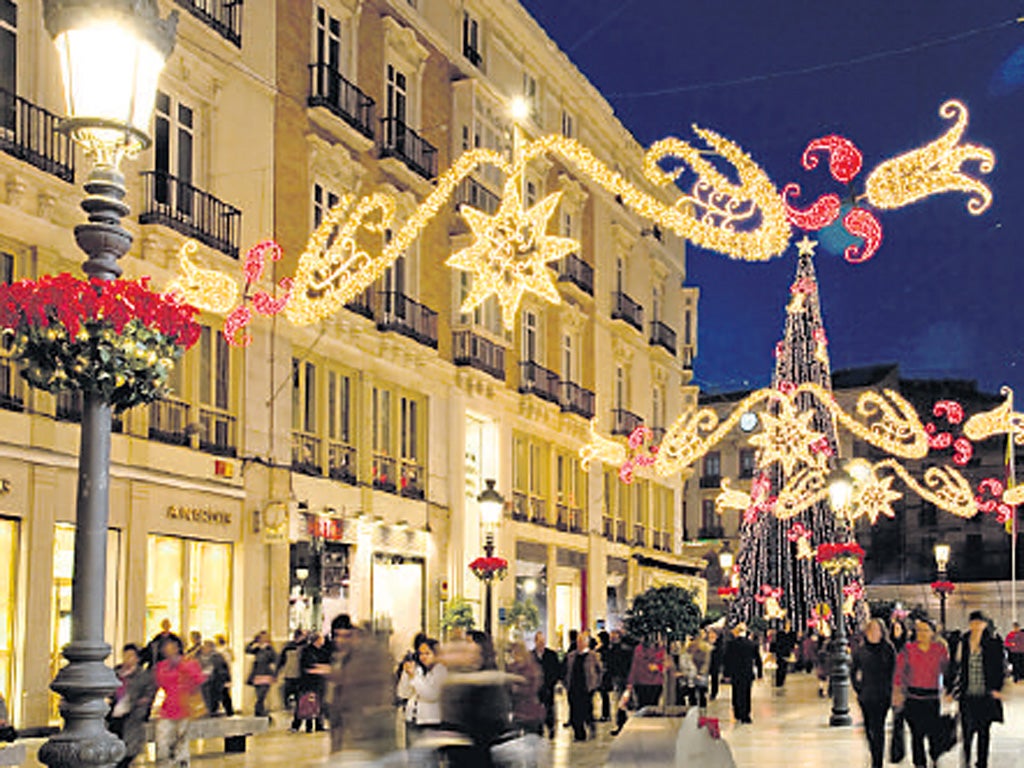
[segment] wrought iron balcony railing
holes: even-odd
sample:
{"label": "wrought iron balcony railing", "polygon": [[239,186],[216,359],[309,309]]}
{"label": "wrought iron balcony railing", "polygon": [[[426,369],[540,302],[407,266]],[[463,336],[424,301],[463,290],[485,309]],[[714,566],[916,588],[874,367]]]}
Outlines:
{"label": "wrought iron balcony railing", "polygon": [[139,218],[140,224],[158,224],[166,226],[237,259],[239,250],[241,211],[191,184],[163,171],[146,171],[141,174],[143,181],[143,203]]}
{"label": "wrought iron balcony railing", "polygon": [[372,140],[374,138],[373,123],[374,100],[349,81],[327,62],[309,64],[310,78],[310,92],[307,103],[311,107],[324,107],[343,120],[362,135]]}
{"label": "wrought iron balcony railing", "polygon": [[374,319],[374,305],[372,289],[367,288],[345,304],[345,308],[359,315],[368,319]]}
{"label": "wrought iron balcony railing", "polygon": [[234,457],[237,453],[236,430],[236,417],[223,411],[204,407],[199,408],[199,450],[216,455]]}
{"label": "wrought iron balcony railing", "polygon": [[618,408],[612,410],[612,435],[629,435],[638,427],[643,424],[643,418],[625,409]]}
{"label": "wrought iron balcony railing", "polygon": [[472,177],[466,177],[457,187],[455,199],[457,203],[464,204],[491,215],[496,212],[500,204],[500,197]]}
{"label": "wrought iron balcony railing", "polygon": [[674,356],[677,348],[675,331],[661,321],[653,321],[650,325],[650,336],[649,343],[653,346],[661,346]]}
{"label": "wrought iron balcony railing", "polygon": [[698,529],[697,536],[698,539],[720,539],[724,537],[724,529],[720,526],[703,526]]}
{"label": "wrought iron balcony railing", "polygon": [[560,404],[560,380],[557,374],[531,361],[521,361],[520,366],[520,379],[519,392],[527,394],[532,394],[551,403]]}
{"label": "wrought iron balcony railing", "polygon": [[243,0],[177,0],[178,4],[185,8],[193,15],[237,47],[241,48],[242,16]]}
{"label": "wrought iron balcony railing", "polygon": [[614,518],[608,515],[602,515],[602,532],[604,537],[610,540],[613,539],[614,533]]}
{"label": "wrought iron balcony railing", "polygon": [[24,407],[24,380],[19,376],[17,363],[8,357],[0,357],[0,408],[13,411],[22,411]]}
{"label": "wrought iron balcony railing", "polygon": [[721,485],[721,475],[715,474],[717,475],[701,475],[699,482],[699,488],[719,488]]}
{"label": "wrought iron balcony railing", "polygon": [[189,404],[172,398],[167,398],[150,403],[148,437],[153,440],[179,446],[186,446],[190,444],[189,419],[191,409]]}
{"label": "wrought iron balcony railing", "polygon": [[378,294],[377,329],[384,331],[393,331],[411,338],[421,344],[436,349],[438,345],[437,328],[437,313],[429,308],[398,292],[385,291]]}
{"label": "wrought iron balcony railing", "polygon": [[505,348],[469,330],[459,330],[453,332],[453,363],[457,366],[467,366],[480,370],[501,381],[505,381]]}
{"label": "wrought iron balcony railing", "polygon": [[563,380],[560,384],[561,391],[560,404],[562,412],[574,413],[588,420],[593,417],[595,409],[595,397],[594,393],[573,382]]}
{"label": "wrought iron balcony railing", "polygon": [[633,545],[642,547],[646,545],[646,530],[645,526],[636,523],[633,528],[634,529],[633,536]]}
{"label": "wrought iron balcony railing", "polygon": [[575,507],[570,507],[569,512],[569,528],[570,532],[580,533],[584,532],[583,523],[583,510]]}
{"label": "wrought iron balcony railing", "polygon": [[381,454],[375,454],[373,457],[372,468],[372,484],[375,489],[384,491],[390,493],[396,493],[398,487],[397,470],[396,471],[397,464],[394,458]]}
{"label": "wrought iron balcony railing", "polygon": [[352,446],[342,442],[330,441],[328,445],[328,474],[333,479],[351,485],[357,485],[357,478],[356,449]]}
{"label": "wrought iron balcony railing", "polygon": [[582,510],[565,504],[556,504],[556,528],[561,531],[565,531],[578,533],[583,531],[582,524]]}
{"label": "wrought iron balcony railing", "polygon": [[60,117],[7,90],[0,89],[0,150],[63,180],[74,183],[74,147],[69,137],[56,130]]}
{"label": "wrought iron balcony railing", "polygon": [[421,500],[425,498],[425,493],[423,481],[423,466],[411,459],[402,459],[400,463],[400,470],[399,487],[400,495],[404,497]]}
{"label": "wrought iron balcony railing", "polygon": [[399,159],[414,172],[431,181],[437,174],[437,149],[399,119],[394,117],[381,118],[382,127],[380,153],[381,158],[392,157]]}
{"label": "wrought iron balcony railing", "polygon": [[560,261],[558,267],[558,282],[570,282],[575,285],[586,294],[593,296],[594,287],[594,269],[576,254],[569,254]]}
{"label": "wrought iron balcony railing", "polygon": [[483,62],[482,55],[476,48],[467,44],[463,46],[463,53],[473,66],[480,68]]}
{"label": "wrought iron balcony railing", "polygon": [[77,423],[81,422],[83,410],[83,402],[82,393],[78,391],[63,391],[57,393],[55,399],[55,416],[57,420]]}
{"label": "wrought iron balcony railing", "polygon": [[623,520],[616,520],[615,531],[615,540],[620,543],[627,543],[626,527],[626,522]]}
{"label": "wrought iron balcony railing", "polygon": [[546,514],[546,504],[545,499],[519,491],[513,491],[512,519],[544,525],[549,525]]}
{"label": "wrought iron balcony railing", "polygon": [[643,309],[641,305],[636,302],[626,294],[620,291],[615,291],[612,295],[612,310],[611,317],[613,320],[618,319],[624,321],[633,327],[638,331],[642,332],[643,328]]}
{"label": "wrought iron balcony railing", "polygon": [[293,429],[292,436],[291,467],[294,472],[312,476],[323,476],[323,469],[321,454],[321,440],[314,435]]}

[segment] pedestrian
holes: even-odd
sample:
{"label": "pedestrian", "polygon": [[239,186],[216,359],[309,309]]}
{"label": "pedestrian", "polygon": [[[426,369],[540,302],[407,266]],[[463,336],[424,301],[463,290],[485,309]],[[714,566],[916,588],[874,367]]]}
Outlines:
{"label": "pedestrian", "polygon": [[818,637],[816,632],[812,631],[807,633],[801,642],[800,651],[801,668],[803,672],[808,673],[813,672],[816,666],[818,646]]}
{"label": "pedestrian", "polygon": [[601,664],[602,673],[599,689],[601,705],[601,711],[600,722],[608,722],[610,719],[611,707],[610,694],[613,687],[612,678],[612,651],[610,633],[602,629],[598,634],[598,644],[596,651]]}
{"label": "pedestrian", "polygon": [[693,664],[695,674],[689,703],[694,706],[698,706],[701,711],[706,710],[709,685],[709,672],[712,647],[708,640],[708,632],[707,628],[702,628],[692,639],[685,651],[690,657]]}
{"label": "pedestrian", "polygon": [[228,672],[227,677],[221,690],[221,695],[220,704],[224,709],[226,716],[234,716],[234,710],[231,692],[232,672],[234,661],[234,656],[228,643],[226,637],[222,634],[215,635],[215,641],[217,653],[222,657],[226,665]]}
{"label": "pedestrian", "polygon": [[126,644],[122,650],[122,661],[114,670],[119,682],[113,698],[113,703],[108,720],[108,729],[125,743],[125,755],[117,764],[117,768],[126,768],[132,764],[135,758],[145,747],[145,725],[156,690],[156,683],[152,671],[144,668],[141,661],[142,651],[136,644]]}
{"label": "pedestrian", "polygon": [[189,632],[189,643],[185,651],[185,656],[188,658],[195,658],[200,651],[202,644],[202,633],[196,629]]}
{"label": "pedestrian", "polygon": [[190,765],[189,736],[188,732],[195,698],[203,681],[200,666],[195,660],[184,657],[181,640],[175,636],[165,639],[158,654],[163,658],[155,666],[155,681],[157,686],[164,691],[164,698],[156,728],[156,750],[157,764],[177,768],[186,768]]}
{"label": "pedestrian", "polygon": [[255,688],[256,698],[254,713],[257,717],[270,717],[266,707],[266,697],[275,678],[277,656],[270,641],[269,633],[262,629],[246,647],[245,652],[254,657],[252,666],[246,683]]}
{"label": "pedestrian", "polygon": [[733,630],[733,637],[726,646],[723,657],[724,674],[729,678],[732,688],[732,706],[734,717],[739,724],[751,724],[751,690],[755,675],[759,680],[763,675],[763,668],[758,645],[747,636],[747,626],[741,622]]}
{"label": "pedestrian", "polygon": [[937,761],[939,754],[936,733],[940,712],[940,697],[943,677],[948,673],[949,655],[945,644],[936,636],[934,625],[926,617],[918,617],[915,622],[914,638],[908,641],[897,656],[893,682],[893,707],[898,710],[902,708],[911,732],[913,765],[920,768],[926,767],[925,738],[929,743],[929,750],[932,761]]}
{"label": "pedestrian", "polygon": [[797,636],[793,631],[790,622],[786,620],[783,629],[776,632],[768,650],[775,656],[776,666],[774,685],[776,691],[783,692],[791,656],[796,648]]}
{"label": "pedestrian", "polygon": [[224,658],[217,652],[214,640],[207,639],[202,642],[200,649],[194,658],[199,664],[204,676],[204,681],[201,689],[204,702],[208,713],[212,716],[218,713],[222,700],[222,694],[226,685],[230,683],[230,671]]}
{"label": "pedestrian", "polygon": [[594,727],[593,704],[593,693],[600,685],[601,674],[600,663],[595,652],[591,652],[589,632],[585,629],[578,632],[576,639],[576,648],[566,656],[564,683],[567,691],[570,714],[569,720],[573,729],[575,741],[586,741],[588,728],[593,734]]}
{"label": "pedestrian", "polygon": [[897,653],[903,650],[908,638],[906,627],[902,618],[894,614],[891,619],[891,624],[890,631],[891,641]]}
{"label": "pedestrian", "polygon": [[295,708],[301,675],[300,662],[300,655],[306,643],[306,636],[304,630],[296,628],[291,639],[284,646],[277,661],[276,667],[283,679],[283,684],[281,689],[283,706],[286,711]]}
{"label": "pedestrian", "polygon": [[709,664],[709,696],[712,701],[717,700],[720,684],[720,678],[724,653],[725,639],[725,635],[724,631],[717,629],[710,629],[708,639],[712,649]]}
{"label": "pedestrian", "polygon": [[160,631],[150,641],[147,645],[144,654],[143,661],[147,667],[153,667],[164,658],[162,654],[165,641],[169,639],[177,640],[179,647],[184,647],[180,637],[171,631],[172,624],[168,618],[163,618],[160,624]]}
{"label": "pedestrian", "polygon": [[666,661],[666,651],[663,645],[654,638],[644,638],[634,649],[630,670],[627,680],[627,690],[637,710],[647,706],[656,706],[662,694]]}
{"label": "pedestrian", "polygon": [[692,657],[688,651],[688,641],[674,643],[672,647],[672,654],[675,664],[675,678],[673,682],[676,692],[675,705],[684,705],[695,696],[695,687],[697,670]]}
{"label": "pedestrian", "polygon": [[815,656],[815,670],[818,683],[818,694],[820,698],[828,698],[831,693],[831,655],[829,650],[830,640],[830,632],[822,631],[817,637],[817,642]]}
{"label": "pedestrian", "polygon": [[858,647],[852,658],[851,681],[857,696],[864,720],[864,727],[870,750],[872,768],[882,768],[884,756],[885,722],[892,697],[892,682],[895,665],[896,653],[888,639],[883,622],[877,618],[871,618],[864,628],[864,641]]}
{"label": "pedestrian", "polygon": [[513,727],[525,733],[543,734],[546,712],[541,700],[541,689],[544,683],[544,672],[540,665],[521,640],[513,643],[510,650],[511,659],[505,670],[513,677],[510,686]]}
{"label": "pedestrian", "polygon": [[1013,622],[1011,631],[1007,635],[1004,642],[1010,661],[1014,683],[1020,682],[1024,677],[1024,635],[1018,622]]}
{"label": "pedestrian", "polygon": [[535,645],[532,653],[542,669],[542,685],[539,692],[539,699],[545,711],[544,722],[549,738],[554,738],[555,732],[555,707],[554,696],[555,688],[561,676],[560,671],[562,669],[556,652],[546,647],[546,639],[543,632],[538,631],[535,635]]}
{"label": "pedestrian", "polygon": [[976,610],[969,613],[969,632],[965,633],[955,649],[956,673],[954,691],[958,702],[962,728],[964,765],[969,766],[973,739],[977,734],[977,768],[987,768],[990,740],[990,727],[993,722],[1003,722],[1002,691],[1005,677],[1003,647],[990,631],[987,619],[981,611]]}
{"label": "pedestrian", "polygon": [[477,630],[470,630],[467,638],[479,648],[479,663],[477,667],[478,670],[495,670],[498,668],[497,661],[497,656],[492,639],[487,633]]}
{"label": "pedestrian", "polygon": [[439,643],[434,639],[428,637],[420,645],[417,652],[419,658],[414,662],[408,661],[403,664],[403,672],[397,687],[397,697],[407,699],[406,712],[406,732],[407,748],[415,745],[425,732],[439,728],[441,723],[441,691],[448,674],[446,666],[438,660]]}
{"label": "pedestrian", "polygon": [[17,737],[17,733],[9,721],[9,715],[6,700],[1,690],[0,692],[0,741],[9,742],[14,742]]}
{"label": "pedestrian", "polygon": [[325,706],[326,681],[331,672],[331,658],[332,650],[321,633],[315,633],[298,649],[299,663],[299,674],[293,704],[293,717],[290,730],[297,733],[304,722],[306,732],[324,731],[323,713]]}

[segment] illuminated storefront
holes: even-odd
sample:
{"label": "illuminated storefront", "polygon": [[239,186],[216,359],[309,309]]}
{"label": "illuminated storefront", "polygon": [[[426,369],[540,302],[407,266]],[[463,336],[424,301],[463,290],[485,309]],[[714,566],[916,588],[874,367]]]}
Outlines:
{"label": "illuminated storefront", "polygon": [[232,544],[171,536],[150,534],[147,538],[147,564],[145,637],[149,638],[159,632],[161,621],[167,617],[184,639],[190,631],[199,631],[205,639],[221,634],[231,636]]}
{"label": "illuminated storefront", "polygon": [[14,687],[14,633],[16,610],[16,582],[18,558],[19,525],[17,520],[6,518],[0,518],[0,690],[7,698]]}

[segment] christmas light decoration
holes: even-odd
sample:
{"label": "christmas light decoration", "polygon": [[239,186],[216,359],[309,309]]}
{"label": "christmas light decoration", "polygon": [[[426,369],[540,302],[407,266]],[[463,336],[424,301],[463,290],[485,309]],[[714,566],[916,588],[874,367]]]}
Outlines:
{"label": "christmas light decoration", "polygon": [[780,401],[781,414],[778,418],[767,412],[761,415],[763,431],[749,439],[750,444],[759,448],[757,460],[760,466],[766,466],[777,460],[787,475],[791,474],[798,465],[813,465],[819,462],[818,454],[811,449],[811,445],[823,437],[822,433],[814,431],[810,424],[815,412],[809,410],[796,414],[793,402],[787,399]]}
{"label": "christmas light decoration", "polygon": [[964,411],[963,407],[959,402],[951,400],[941,400],[936,402],[933,408],[933,415],[937,418],[941,418],[945,416],[950,424],[958,425],[964,420]]}
{"label": "christmas light decoration", "polygon": [[976,441],[983,440],[998,434],[1013,434],[1015,444],[1024,446],[1024,413],[1016,412],[1011,409],[1012,397],[1012,391],[1005,386],[1002,391],[1008,399],[994,409],[971,416],[967,421],[963,429],[964,435],[970,439]]}
{"label": "christmas light decoration", "polygon": [[618,467],[625,463],[627,456],[626,447],[621,443],[602,436],[597,430],[597,418],[591,420],[589,425],[590,439],[579,451],[581,462],[580,466],[585,471],[589,470],[593,462],[599,462],[606,465]]}
{"label": "christmas light decoration", "polygon": [[959,143],[968,123],[968,110],[962,102],[950,99],[939,108],[939,115],[955,121],[946,133],[933,142],[882,162],[869,175],[865,184],[865,197],[872,206],[883,209],[900,208],[936,194],[954,191],[969,193],[967,208],[971,214],[978,215],[985,211],[992,202],[992,191],[981,181],[961,171],[964,162],[977,161],[979,173],[986,174],[994,170],[995,154],[989,149],[979,145]]}
{"label": "christmas light decoration", "polygon": [[[821,197],[807,209],[797,209],[789,203],[789,196],[798,196],[802,193],[800,186],[794,182],[785,186],[782,191],[783,200],[786,206],[787,218],[795,226],[803,230],[814,231],[823,229],[838,219],[841,209],[841,202],[839,196],[835,194],[828,194]],[[806,234],[801,242],[806,243],[808,239]]]}
{"label": "christmas light decoration", "polygon": [[865,592],[862,584],[858,580],[844,586],[842,591],[844,596],[843,607],[843,614],[850,617],[855,616],[857,603],[865,598]]}
{"label": "christmas light decoration", "polygon": [[858,572],[865,555],[863,548],[855,542],[826,542],[818,545],[816,552],[816,562],[828,573],[833,576],[841,574],[852,575]]}
{"label": "christmas light decoration", "polygon": [[165,292],[170,295],[175,295],[181,301],[203,311],[225,315],[232,310],[240,297],[240,287],[238,281],[217,270],[200,268],[194,262],[192,257],[198,252],[198,243],[193,240],[186,240],[179,249],[178,254],[179,273],[166,287]]}
{"label": "christmas light decoration", "polygon": [[844,252],[844,259],[850,263],[862,263],[872,258],[881,245],[883,237],[881,224],[873,213],[863,208],[855,207],[846,214],[843,220],[843,225],[847,232],[864,240],[863,247],[854,244],[847,247]]}
{"label": "christmas light decoration", "polygon": [[829,169],[833,178],[841,183],[848,184],[861,171],[863,158],[861,152],[853,142],[841,135],[829,135],[811,141],[805,149],[802,158],[802,165],[807,170],[812,170],[818,166],[818,158],[815,153],[821,151],[829,152]]}
{"label": "christmas light decoration", "polygon": [[749,508],[752,503],[752,496],[740,489],[733,489],[731,486],[731,479],[726,477],[722,477],[720,483],[720,491],[715,498],[715,508],[717,513],[721,514],[727,511],[743,511]]}

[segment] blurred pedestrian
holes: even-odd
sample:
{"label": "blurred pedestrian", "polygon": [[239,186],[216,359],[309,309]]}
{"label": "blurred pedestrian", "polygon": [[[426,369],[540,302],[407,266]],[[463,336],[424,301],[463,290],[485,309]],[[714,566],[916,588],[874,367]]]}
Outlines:
{"label": "blurred pedestrian", "polygon": [[169,639],[177,640],[180,647],[185,648],[179,636],[170,631],[172,626],[170,619],[164,617],[160,624],[160,631],[150,640],[143,654],[143,661],[147,667],[153,667],[164,658],[162,654],[165,641]]}
{"label": "blurred pedestrian", "polygon": [[202,633],[196,629],[189,632],[189,642],[185,650],[184,655],[189,658],[195,658],[202,646]]}
{"label": "blurred pedestrian", "polygon": [[976,610],[969,613],[969,632],[964,635],[955,649],[955,656],[957,673],[954,687],[955,695],[958,701],[963,735],[963,765],[970,765],[972,742],[977,734],[977,768],[987,768],[990,742],[990,727],[993,722],[1003,722],[1002,691],[1005,675],[1002,645],[992,635],[986,618],[981,611]]}
{"label": "blurred pedestrian", "polygon": [[215,638],[216,651],[224,660],[228,670],[228,674],[221,691],[220,705],[223,706],[226,716],[234,716],[234,710],[231,692],[232,673],[234,662],[234,656],[224,634],[217,634]]}
{"label": "blurred pedestrian", "polygon": [[337,697],[331,701],[331,752],[343,751],[354,759],[364,759],[371,762],[395,750],[395,724],[392,704],[394,692],[391,686],[391,659],[383,636],[373,633],[368,625],[358,628],[352,627],[349,619],[349,629],[338,628],[333,622],[336,652],[341,664],[332,666]]}
{"label": "blurred pedestrian", "polygon": [[724,629],[719,629],[711,628],[709,631],[708,640],[712,647],[709,665],[709,697],[712,701],[717,699],[719,690],[725,642],[725,636]]}
{"label": "blurred pedestrian", "polygon": [[582,630],[577,633],[576,649],[570,652],[566,659],[564,684],[567,690],[570,713],[570,720],[574,733],[574,741],[586,741],[588,728],[593,732],[593,693],[600,685],[600,664],[596,654],[591,651],[589,634],[587,630]]}
{"label": "blurred pedestrian", "polygon": [[301,675],[300,656],[306,642],[306,632],[301,629],[296,629],[291,639],[283,647],[276,664],[276,668],[283,679],[281,691],[283,706],[286,711],[295,708]]}
{"label": "blurred pedestrian", "polygon": [[17,737],[17,733],[9,721],[9,715],[6,701],[2,691],[0,691],[0,741],[11,742],[15,741]]}
{"label": "blurred pedestrian", "polygon": [[884,756],[885,722],[892,697],[892,682],[895,665],[896,653],[888,639],[883,622],[877,618],[872,618],[865,626],[864,639],[852,656],[851,682],[857,696],[864,720],[864,727],[870,750],[872,768],[882,768]]}
{"label": "blurred pedestrian", "polygon": [[763,667],[758,645],[747,636],[747,626],[741,622],[733,630],[733,637],[725,647],[723,662],[724,672],[731,682],[732,692],[732,707],[734,716],[737,722],[743,724],[751,724],[751,690],[755,674],[759,680],[763,675]]}
{"label": "blurred pedestrian", "polygon": [[783,692],[791,657],[796,647],[797,641],[796,633],[792,629],[791,623],[787,620],[782,629],[776,632],[769,650],[775,656],[776,666],[774,685],[776,690]]}
{"label": "blurred pedestrian", "polygon": [[1024,677],[1024,635],[1018,622],[1013,622],[1011,631],[1007,635],[1004,642],[1010,661],[1014,683],[1020,682]]}
{"label": "blurred pedestrian", "polygon": [[555,732],[555,705],[554,698],[555,688],[561,676],[560,671],[562,669],[556,652],[546,647],[546,639],[544,633],[538,631],[535,635],[535,643],[533,655],[542,669],[542,684],[539,694],[539,699],[545,710],[544,722],[549,738],[554,738]]}
{"label": "blurred pedestrian", "polygon": [[141,661],[142,650],[134,644],[126,644],[122,651],[122,662],[114,669],[120,684],[115,692],[108,723],[109,730],[121,739],[125,745],[125,754],[121,761],[117,764],[117,768],[126,768],[131,765],[135,758],[145,747],[145,725],[156,690],[156,683],[152,671],[144,668]]}
{"label": "blurred pedestrian", "polygon": [[323,713],[326,706],[325,696],[327,679],[331,672],[331,658],[332,650],[321,633],[315,633],[299,648],[299,675],[293,704],[294,712],[290,730],[297,733],[304,721],[306,733],[324,730]]}
{"label": "blurred pedestrian", "polygon": [[521,640],[512,644],[510,651],[511,659],[505,670],[513,677],[510,683],[510,689],[513,727],[526,733],[543,734],[546,711],[541,701],[541,690],[544,683],[544,674],[540,665]]}
{"label": "blurred pedestrian", "polygon": [[902,708],[911,732],[913,765],[926,766],[925,739],[929,741],[929,750],[932,761],[936,761],[939,756],[936,734],[940,712],[940,697],[943,677],[948,673],[949,655],[945,644],[936,636],[934,625],[926,618],[920,617],[915,620],[915,631],[913,640],[907,642],[897,656],[893,682],[893,707],[898,710]]}
{"label": "blurred pedestrian", "polygon": [[199,651],[194,658],[199,664],[204,676],[204,680],[201,690],[206,709],[211,716],[217,714],[221,704],[223,691],[226,685],[230,683],[230,671],[225,660],[217,651],[213,640],[208,639],[203,641]]}
{"label": "blurred pedestrian", "polygon": [[441,723],[441,691],[448,675],[447,668],[438,659],[439,645],[435,639],[427,638],[418,647],[418,658],[416,662],[406,661],[403,666],[403,673],[397,686],[397,696],[407,699],[406,712],[406,721],[407,747],[414,746],[426,731],[437,729]]}
{"label": "blurred pedestrian", "polygon": [[612,678],[612,652],[610,635],[607,631],[603,630],[598,633],[598,645],[595,649],[601,664],[601,680],[599,688],[601,707],[600,722],[606,722],[610,720],[611,707],[610,694],[613,687]]}
{"label": "blurred pedestrian", "polygon": [[478,646],[480,654],[479,670],[497,670],[497,656],[492,639],[487,633],[479,630],[470,630],[467,638]]}
{"label": "blurred pedestrian", "polygon": [[256,700],[254,714],[258,717],[270,717],[266,707],[266,698],[270,688],[275,679],[277,656],[271,643],[269,633],[262,629],[246,647],[245,652],[254,657],[252,666],[246,683],[254,687],[256,694]]}
{"label": "blurred pedestrian", "polygon": [[188,768],[190,764],[189,739],[189,726],[196,696],[203,681],[200,666],[196,661],[184,657],[181,640],[175,636],[165,639],[160,649],[161,660],[156,664],[154,676],[157,686],[164,691],[164,699],[156,726],[156,750],[157,764],[179,768]]}
{"label": "blurred pedestrian", "polygon": [[897,653],[902,651],[908,639],[908,634],[903,619],[895,615],[891,618],[890,635],[891,641]]}
{"label": "blurred pedestrian", "polygon": [[689,704],[697,706],[703,711],[707,709],[707,699],[709,687],[709,673],[712,647],[708,640],[708,632],[707,628],[701,628],[685,648],[693,663],[695,675]]}
{"label": "blurred pedestrian", "polygon": [[627,680],[627,692],[638,710],[646,706],[656,706],[662,694],[666,661],[666,651],[663,645],[653,638],[644,638],[634,649],[630,670]]}

